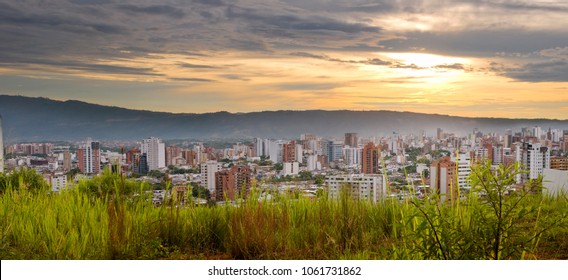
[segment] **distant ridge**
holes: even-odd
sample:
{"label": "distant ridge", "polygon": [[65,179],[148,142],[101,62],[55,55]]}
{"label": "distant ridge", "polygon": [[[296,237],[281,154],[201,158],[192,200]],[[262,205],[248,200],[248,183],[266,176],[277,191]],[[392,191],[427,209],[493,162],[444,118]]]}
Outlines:
{"label": "distant ridge", "polygon": [[89,137],[100,140],[134,140],[152,136],[160,137],[164,139],[249,138],[257,137],[272,138],[298,138],[301,133],[312,133],[324,137],[342,137],[345,132],[356,132],[363,136],[378,136],[390,134],[394,131],[401,133],[419,133],[422,129],[429,135],[434,135],[436,128],[440,127],[447,131],[464,135],[477,128],[485,132],[497,132],[502,134],[505,129],[518,130],[522,127],[540,126],[544,129],[553,128],[568,129],[568,120],[534,119],[476,118],[457,117],[444,115],[388,111],[354,111],[344,110],[332,111],[318,110],[296,111],[269,111],[246,113],[236,113],[222,112],[198,114],[179,114],[128,109],[111,106],[103,106],[74,100],[58,101],[45,98],[35,98],[19,96],[0,95],[0,113],[4,119],[4,136],[7,142],[74,140],[80,140]]}

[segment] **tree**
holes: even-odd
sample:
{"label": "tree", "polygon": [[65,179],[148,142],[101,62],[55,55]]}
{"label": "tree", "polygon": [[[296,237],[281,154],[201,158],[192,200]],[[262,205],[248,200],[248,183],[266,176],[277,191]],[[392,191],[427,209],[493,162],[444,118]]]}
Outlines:
{"label": "tree", "polygon": [[210,191],[206,188],[202,186],[196,185],[198,184],[191,183],[192,189],[192,196],[198,198],[206,199],[209,200],[210,198]]}
{"label": "tree", "polygon": [[316,185],[321,186],[324,184],[325,180],[325,176],[321,175],[317,175],[315,176],[314,177],[314,181]]}
{"label": "tree", "polygon": [[0,192],[4,192],[9,187],[15,190],[20,189],[25,189],[33,191],[45,190],[49,189],[49,185],[39,173],[38,175],[34,169],[26,168],[20,168],[15,170],[8,174],[4,174],[0,173]]}
{"label": "tree", "polygon": [[300,171],[299,174],[299,179],[303,181],[312,180],[313,177],[311,172],[309,171]]}
{"label": "tree", "polygon": [[445,203],[441,202],[436,195],[430,199],[421,201],[411,201],[424,219],[416,221],[418,226],[413,230],[413,236],[416,248],[424,258],[443,259],[520,259],[534,252],[541,236],[547,231],[566,220],[566,212],[549,217],[541,214],[544,203],[543,195],[531,193],[531,189],[543,183],[536,181],[530,182],[529,187],[525,187],[511,195],[511,190],[516,182],[516,176],[523,172],[517,164],[509,167],[501,165],[495,170],[489,161],[472,167],[470,179],[472,187],[465,199],[446,199]]}

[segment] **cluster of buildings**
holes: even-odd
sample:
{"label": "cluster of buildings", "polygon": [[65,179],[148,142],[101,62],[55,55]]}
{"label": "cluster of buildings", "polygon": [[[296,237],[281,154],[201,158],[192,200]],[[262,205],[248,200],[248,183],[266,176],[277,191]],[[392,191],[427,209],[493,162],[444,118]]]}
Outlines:
{"label": "cluster of buildings", "polygon": [[[168,175],[179,188],[190,183],[196,183],[209,190],[212,200],[220,201],[246,198],[253,184],[261,188],[271,186],[265,179],[270,178],[293,178],[303,171],[325,177],[324,185],[331,197],[338,197],[342,194],[348,194],[353,198],[377,201],[391,195],[402,197],[435,191],[453,198],[463,191],[468,191],[471,187],[469,179],[473,165],[486,160],[490,161],[494,166],[519,164],[524,171],[516,177],[517,185],[542,177],[555,179],[549,189],[568,188],[568,131],[556,129],[544,130],[537,126],[514,132],[507,130],[502,134],[482,132],[476,129],[466,135],[459,136],[439,128],[434,136],[427,136],[423,130],[418,134],[402,135],[394,132],[388,136],[364,138],[357,133],[347,133],[340,139],[323,138],[313,134],[302,134],[296,139],[270,139],[256,138],[248,142],[227,145],[223,148],[208,147],[201,143],[184,143],[180,145],[166,145],[161,139],[153,137],[142,140],[126,150],[121,146],[120,151],[102,151],[100,142],[89,139],[67,146],[59,146],[49,143],[23,143],[7,146],[4,154],[17,155],[0,162],[0,173],[4,168],[4,162],[10,169],[22,166],[32,167],[43,173],[56,191],[68,184],[66,175],[73,169],[84,177],[100,174],[104,166],[110,166],[114,171],[143,176],[151,174],[155,170],[166,174],[174,168],[185,170],[192,174]],[[314,195],[315,185],[298,182],[297,186]]]}

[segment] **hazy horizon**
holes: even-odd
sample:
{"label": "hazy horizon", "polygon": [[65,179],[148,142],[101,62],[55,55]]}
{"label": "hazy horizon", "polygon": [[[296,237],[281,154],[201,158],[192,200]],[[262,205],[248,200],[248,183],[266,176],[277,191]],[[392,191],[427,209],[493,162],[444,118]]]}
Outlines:
{"label": "hazy horizon", "polygon": [[481,0],[435,1],[354,0],[346,1],[255,0],[131,1],[100,0],[38,1],[0,1],[0,93],[63,100],[73,100],[132,109],[174,113],[247,112],[290,110],[342,110],[371,111],[380,110],[423,113],[467,117],[568,119],[568,101],[568,3],[553,1],[485,1]]}
{"label": "hazy horizon", "polygon": [[290,112],[320,111],[333,112],[338,111],[361,112],[375,112],[380,111],[401,113],[420,114],[424,114],[444,116],[460,118],[479,118],[500,119],[523,120],[536,120],[540,119],[547,120],[554,120],[563,121],[568,120],[568,117],[563,119],[557,118],[541,118],[505,117],[493,117],[489,116],[471,117],[454,115],[437,113],[425,113],[409,111],[395,110],[370,109],[366,110],[362,109],[310,109],[303,110],[293,109],[284,109],[286,108],[271,110],[247,111],[241,112],[233,111],[235,112],[225,110],[204,112],[199,113],[193,112],[175,112],[161,111],[146,109],[142,109],[130,108],[111,104],[107,105],[93,102],[89,102],[75,99],[61,99],[39,96],[9,95],[0,93],[0,96],[24,97],[35,98],[45,98],[49,100],[64,102],[71,101],[83,102],[94,105],[112,107],[123,109],[141,111],[146,111],[156,113],[179,114],[212,114],[225,112],[232,114],[243,114],[269,112],[283,112],[292,111]]}

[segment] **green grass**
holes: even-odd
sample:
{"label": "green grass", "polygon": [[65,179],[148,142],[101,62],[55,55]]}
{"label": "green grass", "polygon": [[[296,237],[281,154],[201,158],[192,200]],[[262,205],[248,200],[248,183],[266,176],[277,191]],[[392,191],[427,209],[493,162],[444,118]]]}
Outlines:
{"label": "green grass", "polygon": [[551,197],[525,192],[507,196],[500,195],[508,181],[518,171],[510,169],[494,173],[483,166],[475,169],[477,176],[472,181],[489,195],[480,198],[475,191],[460,203],[444,202],[434,196],[424,200],[409,200],[405,201],[385,200],[378,203],[351,200],[344,196],[337,201],[324,197],[314,200],[278,195],[271,201],[261,200],[256,191],[240,205],[178,207],[175,203],[154,207],[145,194],[146,186],[108,172],[97,178],[80,182],[72,189],[54,194],[25,171],[0,178],[0,259],[563,259],[568,258],[568,199],[563,195]]}

